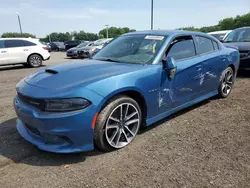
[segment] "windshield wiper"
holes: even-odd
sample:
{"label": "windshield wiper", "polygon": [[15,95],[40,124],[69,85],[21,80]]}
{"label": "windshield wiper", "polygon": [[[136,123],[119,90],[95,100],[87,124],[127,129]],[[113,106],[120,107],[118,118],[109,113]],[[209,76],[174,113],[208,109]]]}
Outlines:
{"label": "windshield wiper", "polygon": [[106,59],[95,59],[98,60],[102,61],[115,62],[119,62],[117,60],[113,60],[113,59],[108,58]]}

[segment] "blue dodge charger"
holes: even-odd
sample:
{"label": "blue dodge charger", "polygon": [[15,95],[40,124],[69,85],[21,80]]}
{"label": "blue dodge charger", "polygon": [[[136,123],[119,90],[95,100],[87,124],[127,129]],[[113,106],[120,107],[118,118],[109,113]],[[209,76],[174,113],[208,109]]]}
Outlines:
{"label": "blue dodge charger", "polygon": [[182,109],[214,96],[226,98],[231,92],[239,66],[239,52],[232,48],[227,48],[216,39],[204,33],[175,30],[171,31],[159,31],[144,31],[125,34],[114,40],[89,60],[66,63],[49,67],[29,75],[18,83],[16,88],[17,94],[14,100],[14,105],[17,116],[17,129],[21,136],[41,149],[52,152],[65,153],[78,152],[92,150],[95,146],[104,151],[109,151],[122,148],[132,142],[141,126],[148,126]]}

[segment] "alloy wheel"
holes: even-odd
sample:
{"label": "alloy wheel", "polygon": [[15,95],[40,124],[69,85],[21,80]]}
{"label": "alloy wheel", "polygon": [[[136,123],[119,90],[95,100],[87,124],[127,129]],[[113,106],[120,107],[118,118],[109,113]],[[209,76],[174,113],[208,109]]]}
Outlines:
{"label": "alloy wheel", "polygon": [[232,70],[230,69],[228,69],[225,74],[224,78],[222,82],[222,86],[221,90],[222,88],[222,93],[227,96],[231,91],[233,84],[234,75]]}
{"label": "alloy wheel", "polygon": [[141,118],[137,108],[132,104],[130,103],[122,103],[113,110],[109,116],[106,123],[105,131],[105,135],[107,140],[110,145],[111,146],[115,148],[120,148],[124,147],[130,143],[133,140],[137,133],[140,125],[140,118]]}
{"label": "alloy wheel", "polygon": [[33,67],[37,67],[41,65],[42,61],[40,57],[36,56],[32,56],[30,59],[30,63]]}

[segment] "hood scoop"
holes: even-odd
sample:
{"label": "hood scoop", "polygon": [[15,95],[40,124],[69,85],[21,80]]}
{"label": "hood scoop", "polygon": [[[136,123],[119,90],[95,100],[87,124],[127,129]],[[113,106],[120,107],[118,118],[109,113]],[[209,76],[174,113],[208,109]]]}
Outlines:
{"label": "hood scoop", "polygon": [[45,72],[52,74],[57,74],[58,72],[54,70],[50,69],[46,69]]}

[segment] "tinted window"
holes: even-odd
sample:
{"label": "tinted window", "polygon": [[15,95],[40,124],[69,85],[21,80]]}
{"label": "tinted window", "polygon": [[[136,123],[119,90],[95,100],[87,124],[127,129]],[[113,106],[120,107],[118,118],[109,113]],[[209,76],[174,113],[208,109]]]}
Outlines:
{"label": "tinted window", "polygon": [[36,46],[36,44],[32,42],[28,41],[23,41],[25,46]]}
{"label": "tinted window", "polygon": [[4,40],[0,40],[0,48],[5,48],[5,45]]}
{"label": "tinted window", "polygon": [[217,42],[213,41],[213,45],[215,50],[219,50],[219,46]]}
{"label": "tinted window", "polygon": [[185,39],[183,40],[176,40],[172,42],[172,46],[168,53],[168,56],[171,56],[176,61],[183,59],[189,58],[194,56],[196,55],[195,50],[194,43],[192,39]]}
{"label": "tinted window", "polygon": [[199,54],[203,54],[211,52],[215,51],[214,50],[214,46],[213,48],[212,40],[208,39],[208,38],[196,36],[197,46],[197,53]]}
{"label": "tinted window", "polygon": [[237,29],[233,31],[228,35],[224,41],[227,42],[250,42],[250,28],[246,28],[242,29]]}
{"label": "tinted window", "polygon": [[5,44],[7,48],[19,47],[23,47],[24,46],[24,42],[21,40],[7,40],[6,39]]}

